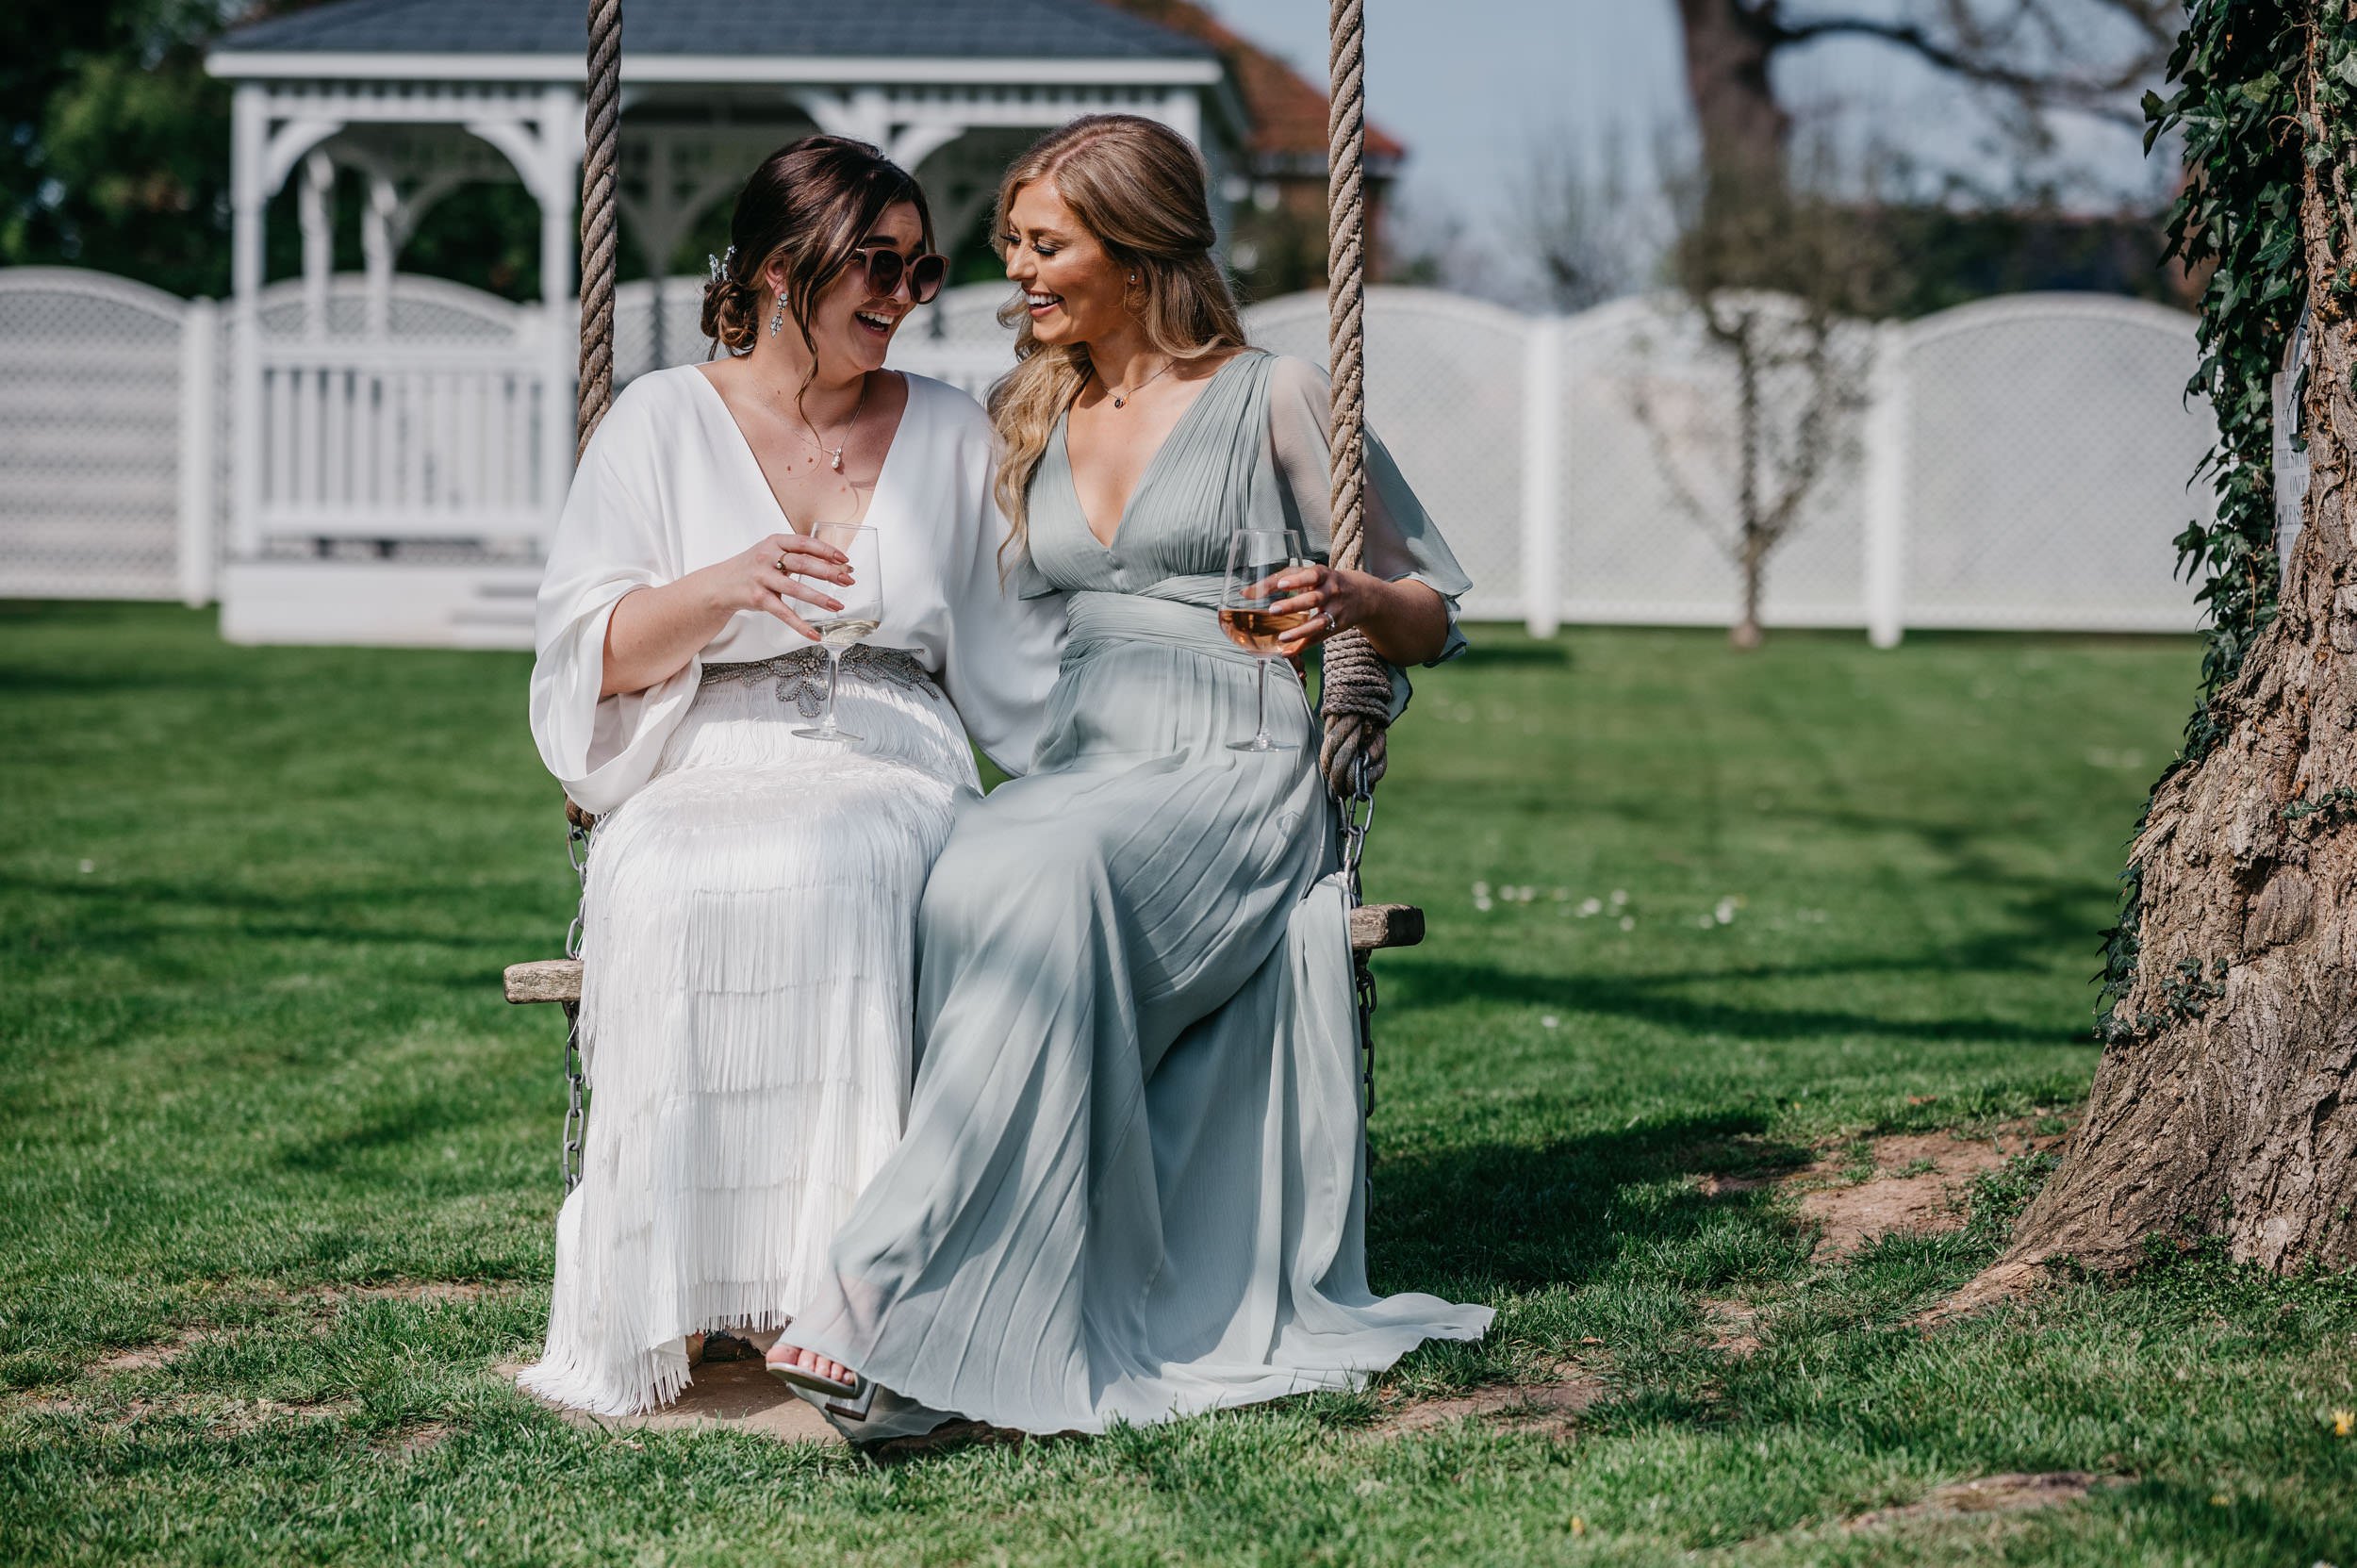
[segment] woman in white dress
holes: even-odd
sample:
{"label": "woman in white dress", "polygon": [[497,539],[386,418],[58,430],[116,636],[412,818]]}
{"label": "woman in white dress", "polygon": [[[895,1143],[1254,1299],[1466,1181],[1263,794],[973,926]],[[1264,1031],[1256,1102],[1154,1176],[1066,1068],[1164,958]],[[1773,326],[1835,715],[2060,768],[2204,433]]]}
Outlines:
{"label": "woman in white dress", "polygon": [[[966,733],[1009,771],[1023,769],[1056,668],[1062,606],[1002,591],[989,421],[962,391],[882,368],[895,328],[943,282],[922,195],[909,176],[865,144],[823,136],[787,146],[757,170],[736,204],[730,254],[707,289],[703,322],[728,356],[641,376],[622,392],[582,457],[539,594],[530,718],[543,759],[581,807],[600,816],[585,895],[583,1044],[591,1094],[581,1183],[562,1206],[547,1351],[520,1383],[564,1405],[619,1414],[665,1404],[689,1380],[688,1338],[725,1329],[762,1338],[789,1322],[826,1266],[827,1243],[901,1131],[912,1080],[913,948],[918,899],[958,804],[979,789]],[[878,531],[883,618],[877,632],[844,656],[836,706],[854,745],[803,738],[829,679],[813,627],[852,591],[845,555],[810,536],[827,522],[861,522]]]}

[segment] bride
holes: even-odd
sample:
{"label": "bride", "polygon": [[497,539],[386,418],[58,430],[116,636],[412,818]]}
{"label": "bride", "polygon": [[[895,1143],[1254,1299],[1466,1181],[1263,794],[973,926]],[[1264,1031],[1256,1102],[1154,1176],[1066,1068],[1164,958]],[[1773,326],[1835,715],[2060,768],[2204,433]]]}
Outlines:
{"label": "bride", "polygon": [[[734,207],[730,253],[707,288],[702,322],[729,356],[641,376],[619,396],[585,454],[554,539],[538,602],[530,719],[543,760],[578,804],[600,817],[585,892],[582,1044],[592,1093],[581,1183],[561,1208],[547,1350],[521,1385],[563,1404],[617,1415],[668,1403],[689,1379],[689,1337],[725,1329],[766,1337],[798,1313],[826,1268],[827,1243],[900,1134],[912,1081],[913,948],[919,895],[959,802],[979,788],[966,732],[1005,768],[1024,767],[1056,668],[1062,605],[1004,594],[997,559],[1007,530],[992,497],[991,427],[979,406],[952,387],[882,369],[895,328],[944,282],[922,194],[910,176],[862,142],[815,136],[781,150],[754,172]],[[882,626],[842,659],[837,711],[856,745],[802,737],[830,683],[813,622],[882,590]],[[856,582],[828,523],[874,529],[880,581]]]}

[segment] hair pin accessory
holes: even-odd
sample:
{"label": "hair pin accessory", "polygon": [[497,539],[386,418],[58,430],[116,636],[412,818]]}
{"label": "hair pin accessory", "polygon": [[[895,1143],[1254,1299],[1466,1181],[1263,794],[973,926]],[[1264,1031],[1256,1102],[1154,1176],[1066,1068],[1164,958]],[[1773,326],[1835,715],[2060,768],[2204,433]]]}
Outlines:
{"label": "hair pin accessory", "polygon": [[717,256],[708,254],[707,258],[709,280],[716,284],[728,275],[735,254],[735,247],[732,242],[721,255]]}

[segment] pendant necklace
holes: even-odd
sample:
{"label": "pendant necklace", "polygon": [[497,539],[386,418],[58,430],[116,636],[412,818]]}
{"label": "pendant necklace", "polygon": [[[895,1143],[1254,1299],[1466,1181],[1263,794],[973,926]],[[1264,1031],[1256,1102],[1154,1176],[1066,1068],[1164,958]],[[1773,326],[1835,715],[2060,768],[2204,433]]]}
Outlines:
{"label": "pendant necklace", "polygon": [[863,375],[860,394],[853,412],[843,432],[843,439],[832,448],[828,447],[813,423],[803,415],[803,421],[815,444],[821,453],[829,458],[832,470],[839,474],[844,469],[844,454],[849,437],[855,430],[864,408],[868,388],[868,378]]}
{"label": "pendant necklace", "polygon": [[1129,398],[1170,370],[1176,362],[1175,358],[1166,360],[1163,366],[1153,373],[1126,391],[1117,392],[1108,382],[1106,388],[1116,409],[1124,408]]}

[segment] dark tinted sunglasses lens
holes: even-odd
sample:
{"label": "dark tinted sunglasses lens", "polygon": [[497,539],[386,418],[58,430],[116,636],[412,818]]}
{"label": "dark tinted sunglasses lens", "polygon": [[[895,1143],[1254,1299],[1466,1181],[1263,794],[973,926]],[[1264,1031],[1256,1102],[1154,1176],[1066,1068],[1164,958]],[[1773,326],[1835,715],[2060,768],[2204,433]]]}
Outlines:
{"label": "dark tinted sunglasses lens", "polygon": [[929,303],[938,295],[946,280],[947,258],[937,254],[928,254],[917,258],[910,268],[910,292],[913,302],[918,304]]}
{"label": "dark tinted sunglasses lens", "polygon": [[904,266],[903,258],[896,252],[886,249],[876,249],[866,253],[867,277],[871,293],[880,296],[889,296],[898,286]]}

